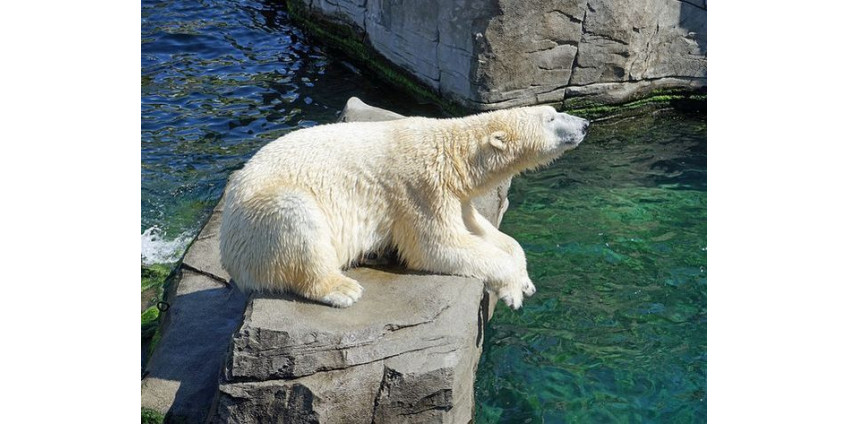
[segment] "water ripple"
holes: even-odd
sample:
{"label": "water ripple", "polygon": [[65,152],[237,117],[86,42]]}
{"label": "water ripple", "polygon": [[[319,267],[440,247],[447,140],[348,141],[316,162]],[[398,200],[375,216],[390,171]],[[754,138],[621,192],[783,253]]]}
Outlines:
{"label": "water ripple", "polygon": [[196,234],[220,195],[229,173],[238,168],[260,147],[292,130],[335,120],[348,97],[355,95],[375,104],[407,114],[434,115],[434,108],[421,105],[365,77],[355,69],[327,55],[324,49],[308,41],[303,33],[291,25],[281,3],[272,1],[233,1],[143,0],[142,4],[141,85],[142,107],[142,216],[141,229],[159,228],[171,237],[181,234]]}

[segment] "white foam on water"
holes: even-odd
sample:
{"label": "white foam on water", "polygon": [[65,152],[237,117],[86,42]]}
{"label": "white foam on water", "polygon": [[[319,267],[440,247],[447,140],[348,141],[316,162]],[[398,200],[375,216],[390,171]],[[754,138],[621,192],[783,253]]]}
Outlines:
{"label": "white foam on water", "polygon": [[179,234],[176,238],[170,239],[167,237],[167,233],[156,226],[154,226],[145,230],[141,235],[141,263],[147,265],[159,263],[173,263],[179,260],[188,245],[192,240],[192,235],[187,232]]}

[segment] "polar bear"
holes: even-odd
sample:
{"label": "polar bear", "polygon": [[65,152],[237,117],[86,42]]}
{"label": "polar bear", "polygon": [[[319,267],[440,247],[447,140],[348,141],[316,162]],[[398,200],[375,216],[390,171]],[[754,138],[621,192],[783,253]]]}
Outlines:
{"label": "polar bear", "polygon": [[381,122],[354,122],[323,125],[295,131],[263,147],[232,177],[226,190],[220,237],[222,265],[244,291],[294,292],[300,296],[337,307],[351,307],[364,293],[358,282],[342,274],[342,269],[356,263],[367,254],[394,248],[408,269],[475,277],[513,309],[521,308],[523,297],[532,295],[536,290],[527,273],[525,254],[516,240],[498,230],[474,209],[470,200],[518,173],[550,163],[565,151],[576,148],[585,136],[589,122],[543,105],[489,112],[461,118],[446,119],[410,118]]}

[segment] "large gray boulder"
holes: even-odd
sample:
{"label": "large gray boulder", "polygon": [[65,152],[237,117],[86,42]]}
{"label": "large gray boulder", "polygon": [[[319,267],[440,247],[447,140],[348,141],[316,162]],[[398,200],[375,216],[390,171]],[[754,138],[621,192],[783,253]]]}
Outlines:
{"label": "large gray boulder", "polygon": [[[218,245],[222,203],[220,203],[184,257],[177,278],[167,294],[171,307],[164,315],[161,338],[146,367],[142,383],[141,405],[166,415],[166,422],[231,422],[235,423],[300,422],[466,422],[472,418],[474,374],[480,355],[484,324],[491,316],[496,299],[486,293],[480,281],[468,278],[410,273],[394,265],[377,269],[361,267],[346,272],[361,282],[367,293],[351,308],[339,310],[290,296],[252,295],[246,299],[221,266]],[[497,226],[506,208],[509,182],[474,201],[481,213]],[[339,121],[389,120],[403,117],[350,98]]]}
{"label": "large gray boulder", "polygon": [[487,110],[534,104],[581,100],[589,100],[602,103],[617,103],[634,99],[658,89],[673,88],[695,89],[706,86],[706,0],[501,0],[368,1],[362,0],[295,0],[309,20],[326,20],[345,25],[361,35],[375,51],[438,93],[472,109]]}
{"label": "large gray boulder", "polygon": [[450,276],[416,275],[397,270],[357,268],[346,273],[362,283],[366,294],[349,309],[337,309],[291,297],[259,295],[251,298],[243,323],[235,336],[227,367],[220,386],[220,396],[214,421],[231,423],[298,422],[354,423],[361,422],[468,422],[472,419],[474,373],[480,356],[484,325],[490,313],[489,298],[479,280]]}

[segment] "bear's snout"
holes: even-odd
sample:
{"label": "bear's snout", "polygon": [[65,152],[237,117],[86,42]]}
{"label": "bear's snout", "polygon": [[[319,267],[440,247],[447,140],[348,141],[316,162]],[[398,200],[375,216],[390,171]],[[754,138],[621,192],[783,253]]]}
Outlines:
{"label": "bear's snout", "polygon": [[576,147],[586,136],[590,122],[585,119],[563,113],[559,113],[555,122],[555,133],[558,140],[558,144],[568,146],[572,148]]}

